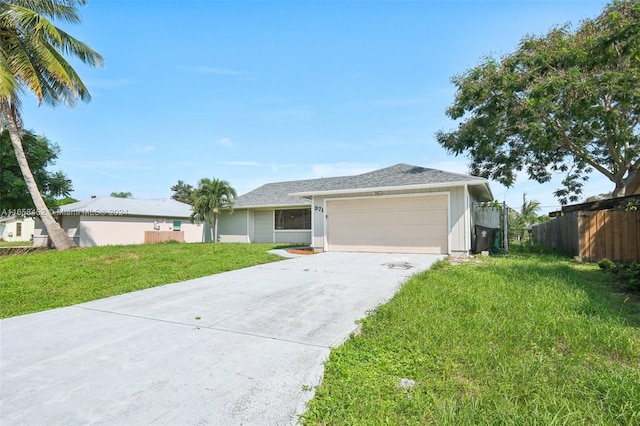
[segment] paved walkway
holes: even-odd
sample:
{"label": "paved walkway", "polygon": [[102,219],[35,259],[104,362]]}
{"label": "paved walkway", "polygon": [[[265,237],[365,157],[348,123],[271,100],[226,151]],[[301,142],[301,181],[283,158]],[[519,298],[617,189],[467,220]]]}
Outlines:
{"label": "paved walkway", "polygon": [[231,425],[294,424],[312,393],[302,388],[319,384],[330,347],[340,344],[356,327],[354,321],[391,297],[409,275],[428,268],[439,256],[388,254],[324,253],[239,270],[77,305],[0,321],[0,425],[88,424]]}

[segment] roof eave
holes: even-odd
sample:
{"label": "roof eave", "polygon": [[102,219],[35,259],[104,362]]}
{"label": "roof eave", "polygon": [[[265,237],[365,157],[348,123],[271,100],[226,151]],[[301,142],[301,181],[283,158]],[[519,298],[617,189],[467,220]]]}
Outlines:
{"label": "roof eave", "polygon": [[55,216],[96,216],[119,217],[145,217],[168,218],[184,218],[189,219],[191,215],[173,214],[167,214],[153,213],[147,214],[137,213],[129,214],[131,213],[121,214],[110,214],[106,212],[86,211],[76,210],[66,211],[57,211],[52,214]]}
{"label": "roof eave", "polygon": [[261,209],[278,208],[299,207],[310,206],[311,202],[306,203],[290,204],[279,204],[259,205],[237,206],[233,206],[233,210],[248,209]]}
{"label": "roof eave", "polygon": [[484,179],[476,179],[476,180],[435,183],[392,186],[357,188],[334,190],[290,193],[289,196],[304,197],[347,194],[372,192],[405,190],[426,189],[463,186],[468,185],[485,185],[491,195],[491,191],[488,185],[488,180]]}

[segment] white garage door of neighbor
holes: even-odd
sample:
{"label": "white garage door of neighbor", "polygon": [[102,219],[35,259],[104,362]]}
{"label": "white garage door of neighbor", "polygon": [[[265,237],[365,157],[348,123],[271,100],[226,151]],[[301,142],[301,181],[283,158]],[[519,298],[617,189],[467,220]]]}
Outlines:
{"label": "white garage door of neighbor", "polygon": [[327,242],[329,251],[384,252],[442,254],[448,253],[448,204],[446,195],[418,196],[407,197],[327,200]]}

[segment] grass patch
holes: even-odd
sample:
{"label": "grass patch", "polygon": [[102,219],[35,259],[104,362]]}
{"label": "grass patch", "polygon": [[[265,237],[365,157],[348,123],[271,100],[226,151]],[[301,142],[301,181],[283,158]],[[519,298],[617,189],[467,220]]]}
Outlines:
{"label": "grass patch", "polygon": [[[580,264],[547,252],[535,253],[521,249],[512,254],[487,258],[480,263],[455,266],[442,262],[431,270],[413,277],[390,302],[378,308],[362,321],[362,332],[332,351],[325,368],[325,376],[301,421],[305,425],[420,425],[424,424],[451,425],[483,424],[526,425],[640,424],[640,307],[629,295],[617,292],[609,277],[592,264]],[[410,378],[414,386],[400,386]]]}
{"label": "grass patch", "polygon": [[165,244],[97,247],[78,249],[59,252],[54,250],[23,255],[0,257],[0,318],[24,314],[65,306],[161,285],[195,278],[279,260],[281,257],[267,253],[275,245],[263,244]]}
{"label": "grass patch", "polygon": [[34,244],[30,241],[17,241],[11,242],[0,240],[0,247],[22,247],[22,246],[26,247],[30,247]]}

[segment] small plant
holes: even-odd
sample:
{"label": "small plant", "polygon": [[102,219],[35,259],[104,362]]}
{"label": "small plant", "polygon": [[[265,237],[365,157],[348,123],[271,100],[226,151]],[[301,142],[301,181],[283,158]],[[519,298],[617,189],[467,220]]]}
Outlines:
{"label": "small plant", "polygon": [[611,260],[607,258],[604,258],[598,262],[598,266],[603,270],[607,271],[611,271],[615,268],[616,264]]}
{"label": "small plant", "polygon": [[169,239],[171,240],[168,240],[160,243],[163,244],[168,244],[166,245],[175,244],[182,244],[178,241],[173,239]]}
{"label": "small plant", "polygon": [[487,209],[492,208],[497,209],[501,211],[503,207],[503,204],[498,200],[492,200],[494,201],[486,202],[481,202],[479,205],[480,208]]}
{"label": "small plant", "polygon": [[640,200],[634,200],[636,199],[632,200],[629,200],[626,204],[624,210],[627,211],[637,211],[640,206]]}

